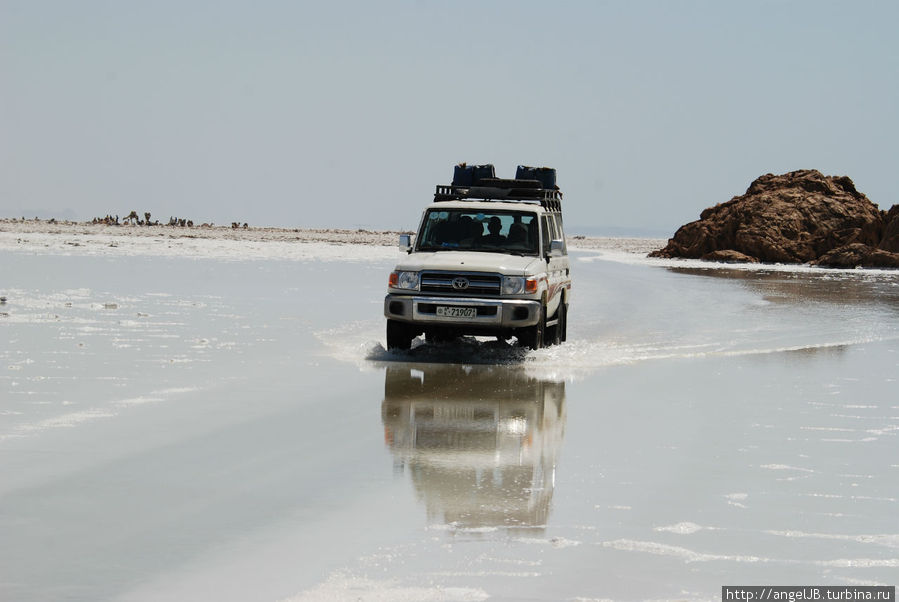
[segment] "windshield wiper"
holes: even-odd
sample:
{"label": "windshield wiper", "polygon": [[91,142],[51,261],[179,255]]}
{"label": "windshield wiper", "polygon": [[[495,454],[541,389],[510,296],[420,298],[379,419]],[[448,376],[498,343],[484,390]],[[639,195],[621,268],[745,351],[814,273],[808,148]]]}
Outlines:
{"label": "windshield wiper", "polygon": [[526,253],[516,250],[505,249],[499,248],[476,248],[471,250],[479,252],[498,253],[502,254],[506,254],[518,256],[526,256]]}
{"label": "windshield wiper", "polygon": [[417,251],[450,251],[469,250],[467,249],[463,249],[457,246],[445,246],[427,245],[418,247]]}

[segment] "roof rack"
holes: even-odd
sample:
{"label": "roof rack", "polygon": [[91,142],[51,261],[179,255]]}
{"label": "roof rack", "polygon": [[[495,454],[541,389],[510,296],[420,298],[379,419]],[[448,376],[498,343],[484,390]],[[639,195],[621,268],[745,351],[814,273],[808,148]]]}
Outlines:
{"label": "roof rack", "polygon": [[434,197],[435,202],[471,199],[476,200],[539,203],[545,210],[561,212],[562,193],[558,190],[544,189],[537,180],[493,180],[483,179],[475,186],[437,185]]}

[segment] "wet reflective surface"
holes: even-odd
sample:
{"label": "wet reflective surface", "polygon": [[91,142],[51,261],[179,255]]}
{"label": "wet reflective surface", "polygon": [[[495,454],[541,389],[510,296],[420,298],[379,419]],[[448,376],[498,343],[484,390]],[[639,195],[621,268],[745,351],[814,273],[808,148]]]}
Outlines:
{"label": "wet reflective surface", "polygon": [[418,496],[425,504],[429,521],[464,528],[487,527],[546,526],[554,488],[556,464],[562,444],[565,424],[565,384],[528,377],[523,370],[489,366],[423,365],[414,367],[387,365],[385,372],[385,397],[382,410],[386,441],[394,458],[394,470],[409,475]]}
{"label": "wet reflective surface", "polygon": [[0,321],[0,487],[0,600],[246,600],[717,599],[727,583],[893,584],[899,564],[899,401],[899,278],[890,274],[785,269],[781,271],[679,268],[606,260],[602,255],[575,253],[570,342],[533,353],[483,338],[430,346],[418,340],[408,353],[384,350],[381,298],[392,259],[348,259],[322,265],[295,261],[252,262],[138,257],[69,257],[7,253],[0,264],[4,314]]}

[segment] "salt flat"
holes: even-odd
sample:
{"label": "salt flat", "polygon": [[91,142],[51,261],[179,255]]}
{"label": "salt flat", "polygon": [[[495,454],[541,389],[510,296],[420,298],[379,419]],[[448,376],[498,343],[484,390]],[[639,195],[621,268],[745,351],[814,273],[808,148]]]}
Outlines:
{"label": "salt flat", "polygon": [[163,235],[135,227],[125,236],[104,230],[30,231],[4,224],[0,237],[0,400],[0,600],[246,600],[719,599],[723,584],[895,584],[899,561],[899,401],[899,275],[886,271],[830,271],[797,266],[725,266],[645,259],[645,249],[658,241],[573,240],[573,296],[569,343],[533,352],[479,338],[391,353],[384,350],[381,308],[387,274],[397,255],[393,233],[352,244],[349,231],[310,241],[300,232]]}

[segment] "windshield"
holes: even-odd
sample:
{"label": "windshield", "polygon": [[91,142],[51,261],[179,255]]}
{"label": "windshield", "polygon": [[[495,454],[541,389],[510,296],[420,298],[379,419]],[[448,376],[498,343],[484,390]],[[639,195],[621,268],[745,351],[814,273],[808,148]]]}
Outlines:
{"label": "windshield", "polygon": [[528,212],[502,211],[489,212],[459,209],[432,209],[427,212],[418,241],[418,250],[471,250],[506,253],[522,255],[538,255],[538,222],[536,214]]}

